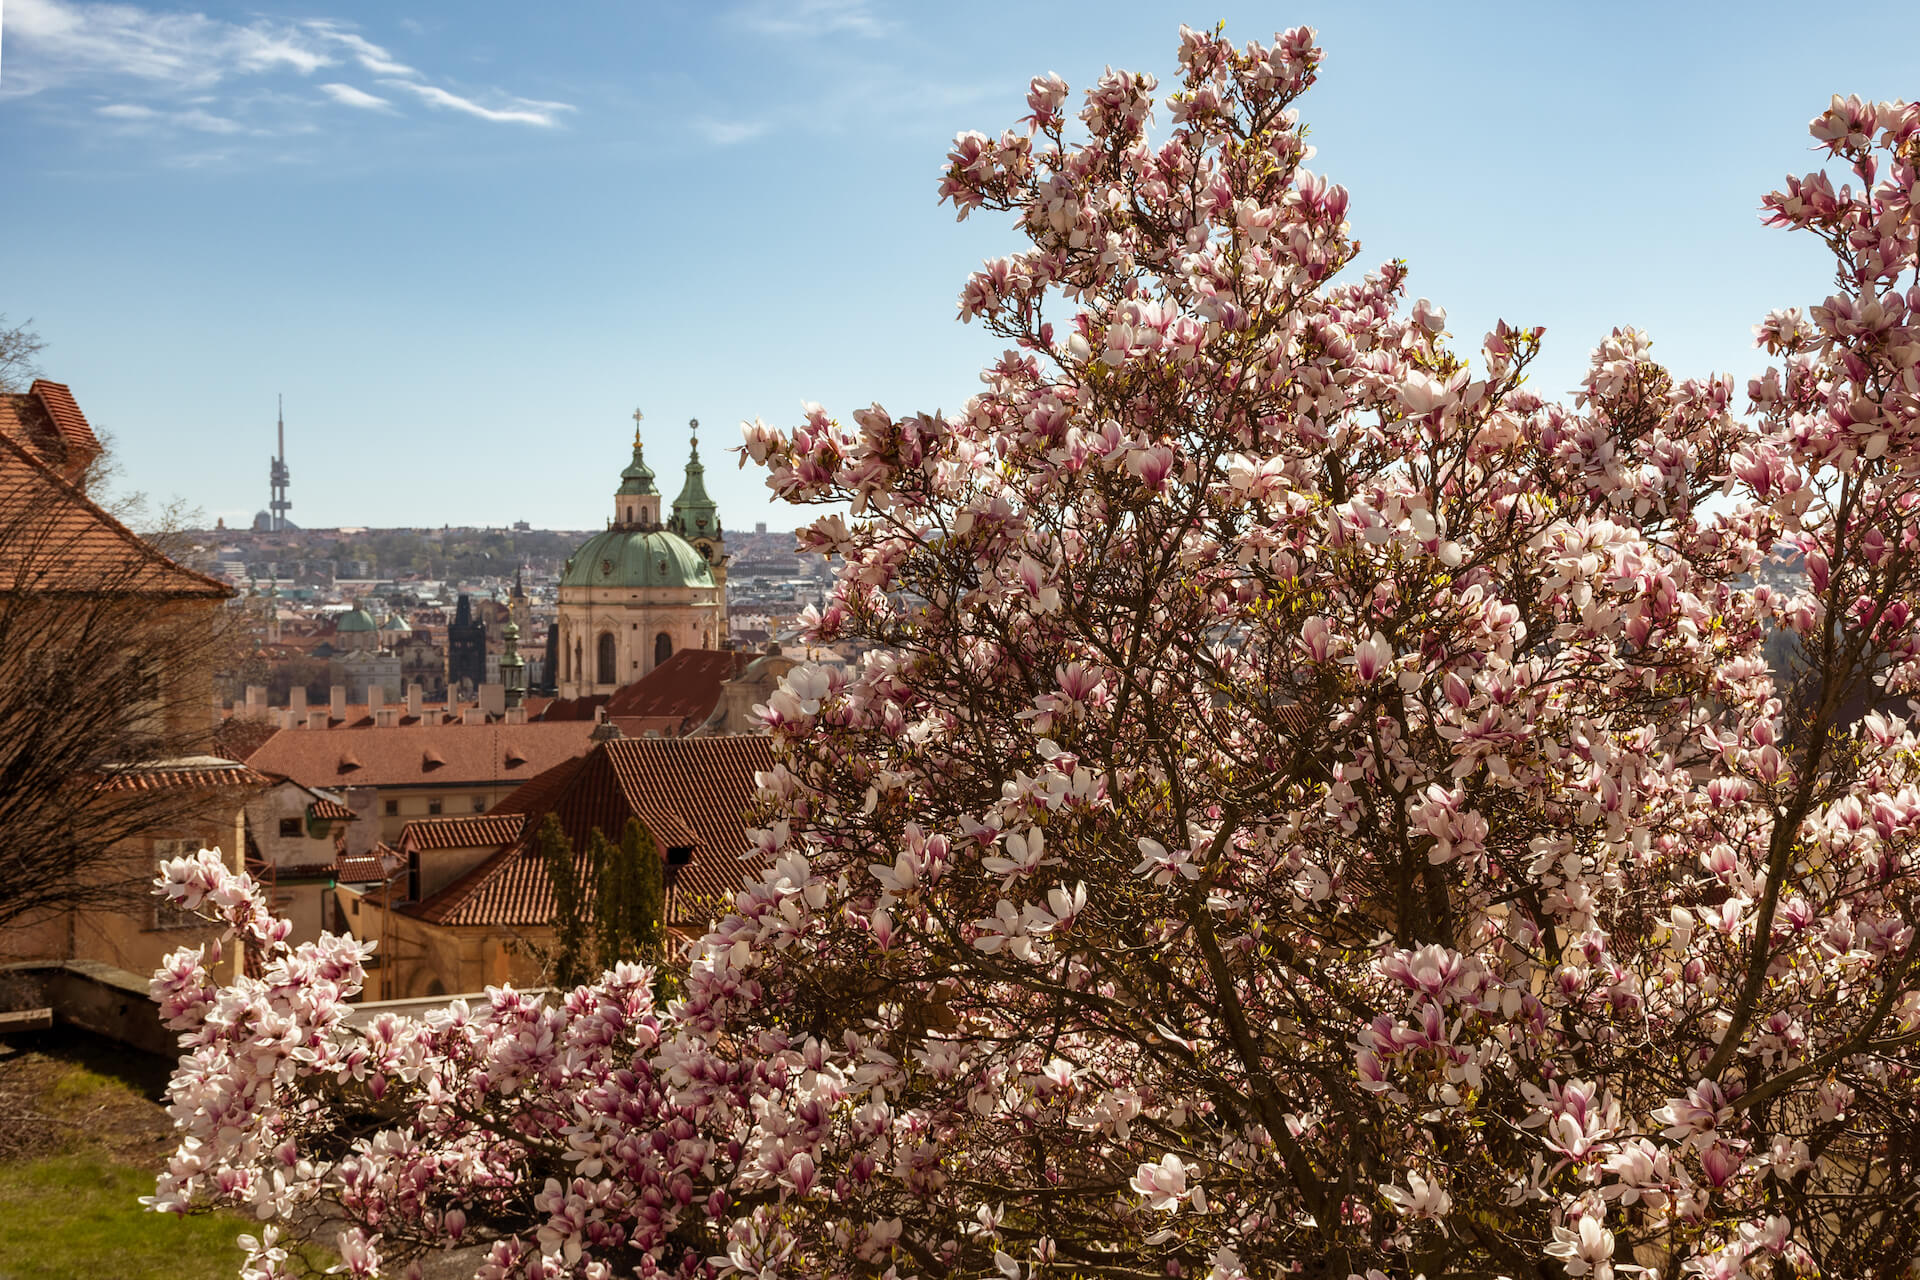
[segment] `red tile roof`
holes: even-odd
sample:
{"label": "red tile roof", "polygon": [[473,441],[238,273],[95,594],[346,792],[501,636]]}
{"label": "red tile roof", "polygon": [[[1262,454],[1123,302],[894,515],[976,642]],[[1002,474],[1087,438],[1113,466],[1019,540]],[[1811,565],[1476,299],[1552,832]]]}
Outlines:
{"label": "red tile roof", "polygon": [[275,781],[242,763],[207,757],[197,757],[180,761],[131,766],[108,775],[101,783],[101,789],[109,791],[144,791],[148,792],[268,787]]}
{"label": "red tile roof", "polygon": [[314,820],[343,821],[353,821],[356,815],[350,808],[338,802],[322,797],[314,800],[309,806],[309,816]]}
{"label": "red tile roof", "polygon": [[586,854],[589,832],[596,827],[616,840],[631,817],[640,817],[664,855],[674,848],[690,850],[690,862],[666,867],[667,917],[672,924],[698,924],[708,917],[713,900],[735,891],[750,868],[741,861],[750,844],[745,813],[754,795],[756,774],[772,767],[770,740],[762,735],[681,739],[617,739],[603,744],[574,768],[545,811],[528,813],[520,838],[429,899],[406,910],[428,921],[448,926],[479,925],[536,926],[551,923],[555,911],[550,886],[534,837],[546,810],[554,813],[572,843],[583,883],[592,881]]}
{"label": "red tile roof", "polygon": [[494,814],[433,818],[407,822],[400,839],[400,847],[408,852],[462,848],[466,849],[481,848],[496,849],[520,836],[526,817],[524,813]]}
{"label": "red tile roof", "polygon": [[[407,870],[406,859],[399,852],[381,842],[362,855],[341,855],[335,863],[335,878],[343,884],[377,884],[403,876]],[[392,868],[391,874],[386,868]]]}
{"label": "red tile roof", "polygon": [[[610,695],[598,694],[569,699],[547,699],[536,717],[546,722],[580,720],[595,721],[598,709],[605,706],[609,700]],[[529,710],[529,719],[535,718],[536,712]]]}
{"label": "red tile roof", "polygon": [[246,760],[280,729],[275,723],[264,719],[248,718],[239,713],[225,719],[214,731],[214,748],[223,755],[236,760]]}
{"label": "red tile roof", "polygon": [[402,727],[341,728],[325,732],[297,729],[279,731],[255,750],[246,761],[253,767],[285,775],[309,787],[467,785],[522,782],[590,748],[591,723],[566,722],[554,724],[450,724]]}
{"label": "red tile roof", "polygon": [[0,430],[0,539],[0,591],[225,599],[234,593],[226,583],[180,566],[145,542],[91,500],[36,453]]}
{"label": "red tile roof", "polygon": [[615,692],[606,706],[609,718],[669,718],[679,721],[681,732],[692,730],[709,718],[720,702],[722,684],[739,675],[757,655],[750,652],[697,649],[686,649],[676,652],[640,680]]}
{"label": "red tile roof", "polygon": [[78,482],[102,447],[67,386],[40,378],[24,394],[0,394],[0,433],[33,451],[39,459],[67,481]]}
{"label": "red tile roof", "polygon": [[571,780],[573,775],[584,762],[585,757],[575,757],[557,764],[523,783],[495,804],[490,811],[490,815],[543,813],[550,809]]}

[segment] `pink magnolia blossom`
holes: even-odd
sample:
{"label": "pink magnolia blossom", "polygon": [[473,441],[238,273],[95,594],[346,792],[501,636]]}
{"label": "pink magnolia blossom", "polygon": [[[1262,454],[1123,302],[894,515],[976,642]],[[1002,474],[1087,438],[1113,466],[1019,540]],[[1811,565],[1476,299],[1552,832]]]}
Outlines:
{"label": "pink magnolia blossom", "polygon": [[[1836,98],[1813,122],[1819,168],[1765,198],[1764,215],[1833,255],[1834,292],[1767,315],[1755,335],[1774,366],[1738,401],[1731,378],[1669,372],[1639,329],[1602,335],[1571,399],[1552,402],[1528,378],[1543,332],[1501,320],[1476,350],[1452,351],[1442,308],[1409,297],[1406,264],[1360,262],[1342,187],[1312,172],[1298,103],[1322,67],[1310,30],[1247,44],[1184,29],[1167,103],[1149,75],[1110,69],[1072,107],[1063,81],[1034,80],[1019,127],[957,137],[938,187],[959,215],[1004,214],[1020,240],[965,282],[964,315],[1006,345],[967,404],[946,415],[806,407],[790,428],[749,425],[741,449],[784,500],[823,508],[799,540],[839,575],[809,627],[864,654],[849,667],[799,664],[759,710],[777,761],[755,784],[744,881],[677,960],[672,1002],[634,965],[549,997],[500,988],[421,1017],[346,1023],[369,950],[349,938],[295,943],[252,883],[210,853],[166,863],[161,890],[227,926],[221,942],[171,956],[152,988],[184,1051],[168,1100],[182,1139],[152,1199],[167,1211],[224,1203],[264,1222],[247,1265],[270,1274],[282,1239],[319,1232],[360,1275],[392,1274],[453,1243],[479,1246],[478,1276],[1000,1277],[1033,1280],[1097,1269],[1184,1276],[1489,1274],[1895,1275],[1920,1256],[1914,1090],[1920,1047],[1912,904],[1920,890],[1920,741],[1905,705],[1920,689],[1920,291],[1914,284],[1919,106]],[[210,975],[239,946],[249,973],[224,985]]]}

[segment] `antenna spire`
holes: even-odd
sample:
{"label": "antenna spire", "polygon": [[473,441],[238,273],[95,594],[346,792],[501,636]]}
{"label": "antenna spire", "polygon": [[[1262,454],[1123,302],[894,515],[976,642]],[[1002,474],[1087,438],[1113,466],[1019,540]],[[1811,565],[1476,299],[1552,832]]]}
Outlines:
{"label": "antenna spire", "polygon": [[284,531],[290,527],[286,514],[291,505],[287,492],[290,473],[285,461],[284,395],[277,393],[277,454],[270,459],[270,493],[268,529],[275,532]]}

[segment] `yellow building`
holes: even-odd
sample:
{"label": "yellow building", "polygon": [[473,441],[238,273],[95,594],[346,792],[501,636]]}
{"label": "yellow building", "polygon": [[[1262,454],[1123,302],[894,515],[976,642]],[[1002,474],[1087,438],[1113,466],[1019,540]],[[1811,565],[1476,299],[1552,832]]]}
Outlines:
{"label": "yellow building", "polygon": [[662,496],[643,457],[643,444],[636,428],[632,456],[614,496],[614,515],[605,531],[586,541],[567,562],[558,590],[555,686],[561,699],[607,695],[642,678],[677,651],[689,648],[720,649],[727,640],[725,595],[726,553],[716,505],[706,492],[696,433],[692,439],[684,486],[668,522],[661,522]]}

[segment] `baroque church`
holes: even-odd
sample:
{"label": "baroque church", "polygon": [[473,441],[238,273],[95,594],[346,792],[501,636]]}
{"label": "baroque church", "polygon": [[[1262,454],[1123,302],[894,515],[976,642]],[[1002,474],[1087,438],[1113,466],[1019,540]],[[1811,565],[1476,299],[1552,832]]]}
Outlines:
{"label": "baroque church", "polygon": [[693,433],[682,489],[664,523],[661,517],[662,496],[645,461],[637,411],[632,456],[614,496],[614,513],[605,531],[589,539],[569,558],[559,584],[555,657],[558,668],[555,692],[563,699],[609,694],[640,679],[680,649],[722,649],[729,639],[726,609],[726,552],[716,505],[707,492],[698,451],[698,419],[690,423]]}

